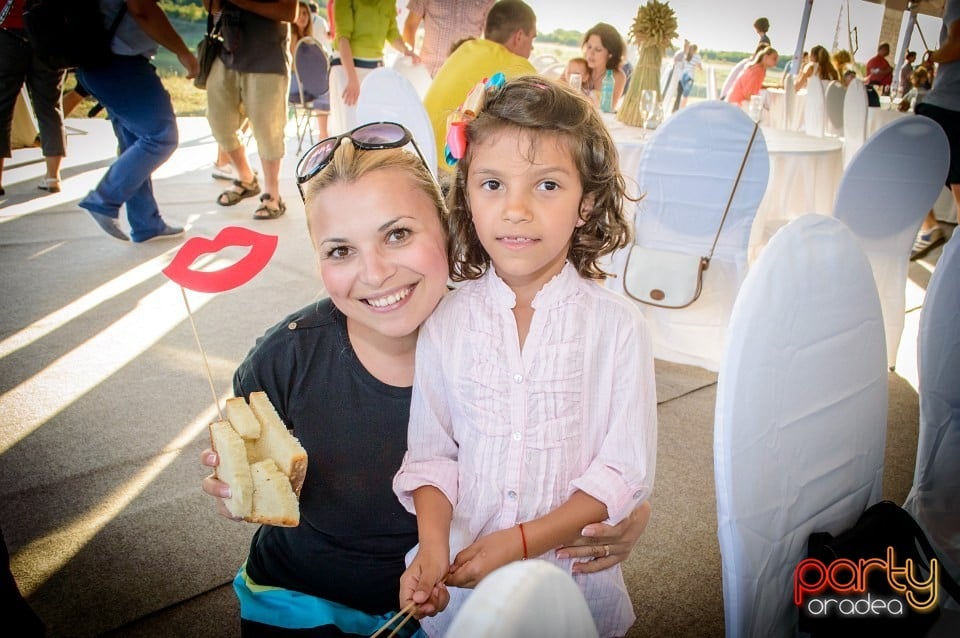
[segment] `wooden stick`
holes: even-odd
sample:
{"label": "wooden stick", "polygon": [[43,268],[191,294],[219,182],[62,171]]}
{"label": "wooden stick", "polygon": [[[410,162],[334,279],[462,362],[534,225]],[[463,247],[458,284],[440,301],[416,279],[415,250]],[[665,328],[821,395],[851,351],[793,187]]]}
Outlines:
{"label": "wooden stick", "polygon": [[221,410],[212,375],[205,351],[201,343],[199,335],[187,297],[185,289],[181,286],[181,292],[195,338],[202,357],[214,403],[217,409],[219,420],[224,420]]}
{"label": "wooden stick", "polygon": [[[385,622],[370,638],[375,638],[388,628],[392,623],[409,612],[410,617],[415,612],[416,602],[411,602],[407,606]],[[392,636],[393,632],[389,635]]]}
{"label": "wooden stick", "polygon": [[393,638],[397,633],[412,617],[416,611],[416,608],[411,610],[390,634],[388,634],[387,638]]}

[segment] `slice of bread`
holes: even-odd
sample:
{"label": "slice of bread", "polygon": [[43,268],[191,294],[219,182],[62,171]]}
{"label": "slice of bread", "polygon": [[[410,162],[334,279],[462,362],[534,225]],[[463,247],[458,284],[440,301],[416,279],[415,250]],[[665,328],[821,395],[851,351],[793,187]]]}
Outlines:
{"label": "slice of bread", "polygon": [[305,450],[296,438],[291,435],[277,413],[266,394],[266,392],[252,392],[249,396],[250,407],[261,425],[261,434],[258,439],[251,441],[249,458],[252,464],[265,459],[273,459],[279,468],[289,479],[295,493],[299,495],[305,476],[307,464],[307,455]]}
{"label": "slice of bread", "polygon": [[288,478],[271,458],[251,464],[251,472],[253,483],[253,511],[248,520],[263,524],[292,527],[299,525],[300,516],[298,500],[292,489]]}
{"label": "slice of bread", "polygon": [[260,423],[243,397],[234,397],[226,400],[225,416],[242,438],[246,440],[259,438],[261,433],[261,427]]}
{"label": "slice of bread", "polygon": [[[281,526],[298,526],[300,517],[298,497],[306,472],[307,454],[297,439],[289,433],[264,391],[250,394],[250,406],[241,398],[229,399],[226,412],[230,420],[212,423],[209,427],[211,442],[220,459],[215,476],[231,486],[232,498],[223,500],[229,511],[235,516],[251,522]],[[238,426],[234,418],[241,422],[249,416],[257,423],[258,434],[254,437],[241,436],[241,430],[249,434],[254,430],[249,423]]]}
{"label": "slice of bread", "polygon": [[233,516],[244,518],[249,517],[253,511],[254,495],[254,485],[244,443],[241,437],[228,421],[219,421],[210,424],[209,429],[212,448],[217,451],[220,461],[215,473],[218,478],[229,485],[231,489],[231,498],[223,499],[226,506]]}

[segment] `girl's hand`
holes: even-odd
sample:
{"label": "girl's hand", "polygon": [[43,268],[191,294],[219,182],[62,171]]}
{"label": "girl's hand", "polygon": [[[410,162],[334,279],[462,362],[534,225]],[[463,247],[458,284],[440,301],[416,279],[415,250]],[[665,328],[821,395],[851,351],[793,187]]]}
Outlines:
{"label": "girl's hand", "polygon": [[350,106],[356,105],[360,91],[360,82],[356,73],[348,74],[348,80],[342,95],[345,105]]}
{"label": "girl's hand", "polygon": [[556,552],[557,558],[581,558],[586,559],[574,563],[572,567],[573,573],[592,573],[604,570],[625,560],[642,535],[651,516],[651,507],[648,500],[640,505],[626,518],[615,526],[599,523],[588,525],[583,529],[581,537],[568,545],[560,547]]}
{"label": "girl's hand", "polygon": [[522,539],[519,529],[515,526],[504,530],[500,530],[482,537],[463,550],[456,556],[447,579],[448,584],[459,587],[473,588],[487,575],[494,570],[523,557]]}
{"label": "girl's hand", "polygon": [[[222,500],[231,496],[230,485],[217,479],[214,473],[212,473],[203,479],[201,485],[204,492],[216,498],[216,508],[219,514],[231,520],[237,521],[241,521],[244,519],[232,515]],[[219,458],[215,451],[211,449],[205,449],[201,454],[201,464],[211,468],[216,468],[219,463]]]}
{"label": "girl's hand", "polygon": [[418,605],[414,617],[418,620],[426,616],[431,616],[443,611],[449,602],[449,594],[443,581],[449,569],[448,558],[449,550],[425,551],[422,546],[413,561],[401,576],[399,597],[400,609],[405,609],[412,603]]}

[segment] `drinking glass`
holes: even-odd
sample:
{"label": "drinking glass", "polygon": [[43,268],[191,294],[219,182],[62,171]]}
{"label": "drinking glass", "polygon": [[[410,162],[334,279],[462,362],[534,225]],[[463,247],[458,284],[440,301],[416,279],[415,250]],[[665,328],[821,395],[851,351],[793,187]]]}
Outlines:
{"label": "drinking glass", "polygon": [[571,73],[568,78],[568,82],[571,87],[575,90],[580,92],[582,85],[582,79],[581,74],[577,73]]}
{"label": "drinking glass", "polygon": [[752,120],[756,122],[759,122],[762,112],[764,104],[764,99],[762,95],[754,95],[750,97],[749,108],[749,115]]}
{"label": "drinking glass", "polygon": [[656,108],[656,91],[648,89],[644,89],[641,94],[641,103],[642,119],[645,127],[654,116]]}

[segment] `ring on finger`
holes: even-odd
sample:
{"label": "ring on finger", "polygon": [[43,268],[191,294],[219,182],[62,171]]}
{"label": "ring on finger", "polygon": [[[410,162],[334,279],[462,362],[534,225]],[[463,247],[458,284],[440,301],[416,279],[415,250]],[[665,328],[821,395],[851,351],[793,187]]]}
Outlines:
{"label": "ring on finger", "polygon": [[604,553],[603,557],[608,557],[610,554],[610,546],[608,545],[604,545],[603,548],[604,549]]}

